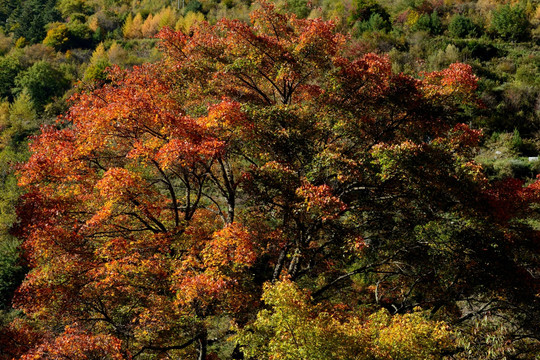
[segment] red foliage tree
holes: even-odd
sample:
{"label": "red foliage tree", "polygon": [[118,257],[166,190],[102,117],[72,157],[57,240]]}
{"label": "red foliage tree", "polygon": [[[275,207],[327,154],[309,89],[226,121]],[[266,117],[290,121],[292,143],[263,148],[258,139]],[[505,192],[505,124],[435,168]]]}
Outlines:
{"label": "red foliage tree", "polygon": [[18,348],[25,358],[78,358],[197,357],[236,356],[225,344],[231,320],[241,327],[251,322],[261,307],[262,284],[285,275],[312,292],[313,301],[331,300],[354,313],[360,304],[376,304],[402,314],[418,306],[465,320],[456,304],[464,301],[494,304],[484,309],[520,310],[521,329],[537,329],[538,294],[538,235],[523,222],[538,199],[536,183],[528,187],[490,185],[472,158],[481,133],[460,122],[463,106],[474,105],[476,79],[468,65],[456,64],[441,72],[423,74],[418,78],[392,73],[389,58],[370,54],[357,58],[346,58],[346,37],[336,33],[331,22],[303,20],[277,12],[266,2],[252,16],[252,25],[226,19],[213,26],[201,24],[189,35],[164,29],[160,34],[165,60],[129,70],[110,69],[108,83],[74,97],[70,111],[57,127],[47,127],[32,143],[32,158],[20,169],[20,184],[28,190],[19,209],[26,252],[33,269],[17,293],[16,302],[37,334],[29,348]]}

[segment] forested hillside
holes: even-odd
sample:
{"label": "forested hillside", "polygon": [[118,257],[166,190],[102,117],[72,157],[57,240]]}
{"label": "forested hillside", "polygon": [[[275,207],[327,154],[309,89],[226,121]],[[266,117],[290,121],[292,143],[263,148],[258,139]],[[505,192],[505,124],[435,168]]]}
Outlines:
{"label": "forested hillside", "polygon": [[537,359],[540,352],[540,184],[536,178],[540,171],[540,1],[300,0],[265,2],[229,0],[142,1],[116,0],[0,0],[0,359]]}

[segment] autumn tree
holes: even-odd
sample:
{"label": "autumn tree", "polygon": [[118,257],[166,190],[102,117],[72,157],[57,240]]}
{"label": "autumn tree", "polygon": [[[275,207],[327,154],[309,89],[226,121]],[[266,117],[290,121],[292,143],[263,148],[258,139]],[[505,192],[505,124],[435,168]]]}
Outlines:
{"label": "autumn tree", "polygon": [[254,323],[239,331],[238,341],[245,345],[244,350],[248,358],[267,359],[279,358],[292,359],[440,359],[444,353],[453,347],[452,341],[453,335],[443,322],[430,321],[420,312],[392,316],[384,309],[374,312],[368,316],[346,314],[338,306],[332,307],[327,304],[312,305],[309,295],[302,291],[292,282],[286,280],[271,284],[266,284],[262,299],[272,309],[260,311]]}
{"label": "autumn tree", "polygon": [[[166,29],[160,33],[164,60],[130,70],[110,69],[107,82],[73,97],[70,112],[54,127],[45,127],[32,144],[32,157],[20,170],[20,183],[27,191],[19,208],[25,252],[32,269],[14,299],[26,318],[5,329],[16,342],[4,346],[22,358],[211,358],[267,357],[269,346],[291,359],[300,353],[309,358],[353,358],[360,347],[376,358],[441,359],[443,351],[459,356],[461,348],[448,346],[454,328],[467,330],[466,323],[488,313],[508,322],[506,338],[513,353],[538,346],[538,234],[527,223],[539,198],[537,181],[527,186],[513,179],[491,185],[473,159],[482,132],[465,125],[467,109],[476,105],[476,78],[468,65],[454,64],[444,70],[412,77],[393,73],[388,58],[371,54],[356,57],[333,23],[278,13],[265,2],[252,15],[252,25],[232,20],[193,26],[190,35]],[[311,340],[325,336],[336,341],[336,352],[328,352],[332,341],[321,347]],[[299,324],[295,329],[283,328],[289,319]],[[303,337],[300,345],[292,342],[297,333]]]}
{"label": "autumn tree", "polygon": [[105,71],[111,64],[109,60],[103,43],[100,43],[93,52],[89,62],[88,66],[85,71],[83,79],[86,81],[91,80],[106,80],[106,76]]}
{"label": "autumn tree", "polygon": [[142,33],[143,19],[141,14],[137,13],[135,17],[129,14],[122,28],[124,37],[127,38],[138,38],[142,37]]}

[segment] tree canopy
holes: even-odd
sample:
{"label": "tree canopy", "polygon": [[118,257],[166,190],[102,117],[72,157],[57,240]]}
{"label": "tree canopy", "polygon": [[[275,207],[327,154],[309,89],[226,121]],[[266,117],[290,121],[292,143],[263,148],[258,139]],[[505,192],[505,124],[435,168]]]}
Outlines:
{"label": "tree canopy", "polygon": [[[31,270],[13,300],[25,316],[2,328],[2,357],[65,359],[238,358],[325,359],[439,359],[449,355],[466,359],[485,352],[487,344],[478,343],[472,334],[502,329],[488,336],[501,338],[500,354],[532,354],[539,343],[538,232],[527,222],[540,198],[538,181],[528,184],[512,179],[491,184],[473,157],[482,133],[466,124],[469,109],[480,105],[475,96],[477,81],[469,65],[456,63],[444,70],[412,76],[392,72],[389,57],[370,54],[358,57],[347,38],[337,32],[333,22],[278,13],[271,4],[263,3],[251,16],[251,25],[233,19],[196,25],[187,34],[166,28],[159,33],[164,60],[126,70],[110,68],[107,82],[73,97],[69,113],[32,140],[30,160],[19,169],[19,181],[26,191],[18,211],[22,223],[17,226]],[[472,322],[483,317],[488,326]]]}

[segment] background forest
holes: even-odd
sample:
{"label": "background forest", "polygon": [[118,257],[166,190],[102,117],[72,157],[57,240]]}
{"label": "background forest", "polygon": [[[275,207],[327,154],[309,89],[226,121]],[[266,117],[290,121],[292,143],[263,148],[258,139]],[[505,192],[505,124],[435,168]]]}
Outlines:
{"label": "background forest", "polygon": [[[261,6],[248,0],[185,0],[179,1],[137,0],[0,0],[0,327],[6,327],[23,314],[12,307],[12,298],[30,268],[21,251],[21,220],[14,209],[21,203],[22,189],[17,186],[16,165],[29,160],[29,140],[43,126],[55,124],[57,117],[70,109],[70,96],[97,89],[110,82],[106,69],[114,64],[125,70],[138,65],[159,62],[171,54],[159,49],[156,35],[166,26],[192,36],[200,21],[214,25],[221,19],[235,19],[248,23],[253,10]],[[478,79],[476,93],[480,106],[463,107],[454,120],[483,131],[479,147],[472,149],[470,155],[482,168],[490,183],[516,178],[529,185],[540,172],[540,3],[536,0],[520,1],[384,0],[279,0],[272,3],[283,13],[295,14],[298,19],[334,20],[337,33],[349,35],[349,56],[360,58],[369,53],[387,56],[392,72],[416,77],[422,73],[442,71],[457,61],[469,65]],[[423,313],[407,308],[395,313],[409,314],[409,318],[395,318],[395,325],[385,312],[374,312],[369,319],[374,324],[388,324],[384,331],[390,336],[408,326],[416,331],[439,331],[427,337],[438,341],[417,345],[428,349],[433,346],[442,349],[460,332],[461,351],[415,353],[416,358],[464,358],[479,359],[520,358],[535,359],[539,350],[539,324],[531,319],[538,309],[520,312],[516,315],[524,329],[507,328],[504,321],[497,322],[485,312],[492,309],[487,302],[482,301],[469,306],[470,316],[461,317],[451,336],[441,323],[429,323]],[[306,338],[324,337],[325,328],[333,330],[346,340],[353,328],[357,333],[374,331],[359,328],[359,318],[346,323],[331,319],[315,319],[308,315],[320,310],[290,282],[285,281],[264,291],[265,302],[276,311],[262,313],[250,332],[239,332],[238,342],[259,344],[245,353],[264,359],[264,332],[271,332],[278,316],[292,316],[300,323],[312,323],[301,330]],[[400,358],[399,351],[390,349],[392,345],[380,343],[380,358]],[[524,224],[536,230],[540,224],[532,214],[513,225],[515,229]],[[290,355],[284,343],[276,347],[291,359],[318,357],[302,354]],[[424,234],[443,231],[431,223],[420,230]],[[229,356],[239,356],[233,347],[222,351]],[[384,163],[385,149],[380,149],[379,160]],[[278,297],[279,293],[289,296],[288,302]],[[321,359],[342,356],[322,354]],[[147,351],[151,354],[152,346],[149,340]],[[116,349],[114,344],[107,343],[110,349]],[[291,303],[297,304],[298,315]],[[444,304],[429,304],[433,308]],[[346,341],[335,338],[328,341]]]}

